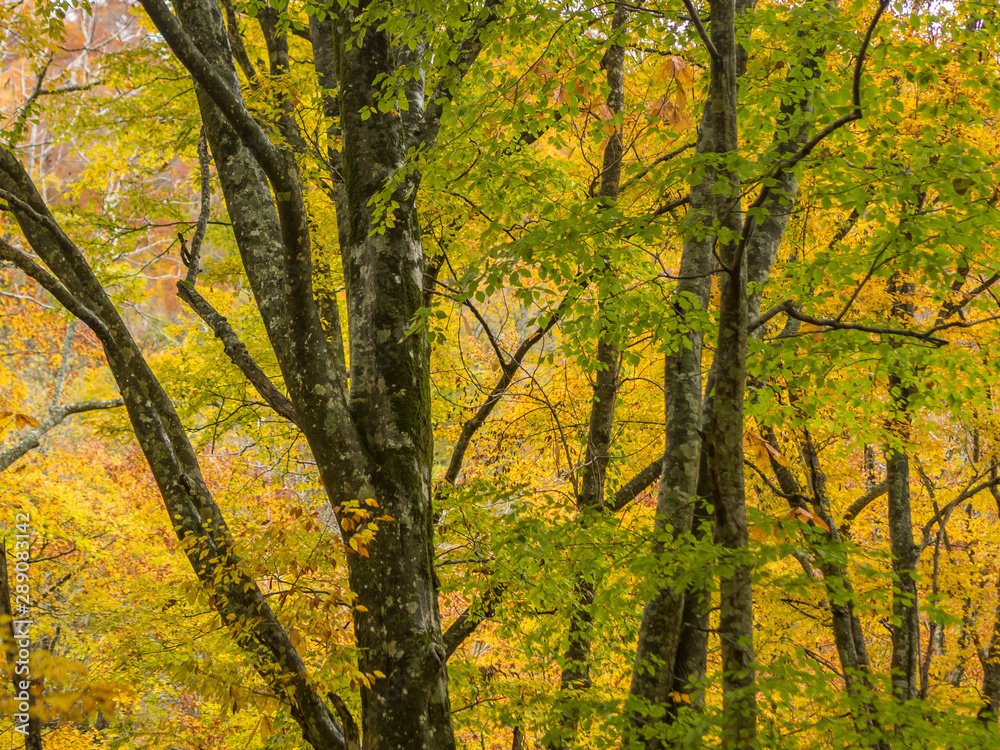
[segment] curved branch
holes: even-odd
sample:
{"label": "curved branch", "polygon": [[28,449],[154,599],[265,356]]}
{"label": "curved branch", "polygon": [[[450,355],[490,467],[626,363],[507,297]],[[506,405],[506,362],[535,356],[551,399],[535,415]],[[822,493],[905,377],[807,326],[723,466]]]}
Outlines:
{"label": "curved branch", "polygon": [[663,458],[659,457],[642,469],[638,473],[625,483],[614,493],[613,500],[608,510],[615,514],[622,509],[659,479],[662,471]]}
{"label": "curved branch", "polygon": [[446,661],[476,629],[481,623],[494,615],[496,606],[499,602],[507,586],[502,585],[491,589],[478,601],[468,606],[465,610],[448,628],[442,635]]}
{"label": "curved branch", "polygon": [[287,180],[286,170],[287,166],[278,149],[270,140],[246,108],[241,98],[220,75],[183,29],[179,21],[161,0],[141,0],[144,9],[173,52],[196,81],[214,101],[244,143],[253,153],[270,179],[277,185],[283,185]]}
{"label": "curved branch", "polygon": [[853,330],[883,335],[900,336],[913,338],[939,346],[947,345],[948,341],[933,335],[936,331],[951,327],[968,327],[977,323],[986,322],[985,320],[966,323],[949,324],[924,331],[911,331],[904,329],[891,328],[849,323],[827,318],[819,318],[803,313],[796,308],[793,302],[789,300],[772,308],[747,327],[752,330],[773,317],[779,313],[784,313],[789,317],[804,322],[834,330]]}
{"label": "curved branch", "polygon": [[442,481],[450,485],[455,483],[462,466],[464,458],[473,437],[482,426],[506,392],[525,357],[529,352],[559,320],[562,312],[569,302],[571,296],[567,295],[545,325],[539,327],[521,343],[511,358],[502,368],[502,374],[486,400],[469,420],[464,424]]}
{"label": "curved branch", "polygon": [[108,330],[103,321],[91,310],[78,299],[57,279],[27,255],[14,247],[4,240],[0,238],[0,258],[13,264],[38,283],[72,314],[89,326],[102,341],[106,341],[110,335]]}
{"label": "curved branch", "polygon": [[866,509],[869,505],[888,491],[888,481],[884,480],[873,487],[865,494],[855,500],[847,509],[844,514],[841,524],[841,533],[845,534],[849,533],[851,525],[858,515]]}
{"label": "curved branch", "polygon": [[955,507],[985,490],[994,488],[1000,485],[1000,477],[994,477],[966,489],[954,499],[939,509],[935,514],[922,528],[922,539],[917,551],[918,556],[927,547],[935,536],[932,532],[935,524],[946,521]]}
{"label": "curved branch", "polygon": [[698,34],[714,62],[723,62],[719,52],[713,43],[702,22],[691,0],[682,0],[689,13],[689,19],[694,25]]}
{"label": "curved branch", "polygon": [[455,85],[462,80],[478,56],[483,46],[483,35],[488,26],[497,20],[499,7],[503,4],[503,0],[487,0],[480,14],[471,26],[470,32],[463,41],[459,43],[456,53],[444,70],[441,78],[428,98],[423,120],[416,135],[417,144],[431,146],[436,139],[444,106],[452,100]]}
{"label": "curved branch", "polygon": [[5,470],[30,451],[39,447],[43,436],[57,426],[70,415],[92,411],[116,408],[124,405],[124,401],[120,398],[104,400],[93,400],[53,407],[45,417],[39,420],[38,427],[32,429],[16,444],[11,448],[0,453],[0,472]]}

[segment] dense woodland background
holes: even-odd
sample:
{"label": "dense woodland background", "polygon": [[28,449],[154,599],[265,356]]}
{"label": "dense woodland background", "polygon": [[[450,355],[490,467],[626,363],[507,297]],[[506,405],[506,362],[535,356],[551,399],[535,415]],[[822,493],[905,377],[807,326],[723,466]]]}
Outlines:
{"label": "dense woodland background", "polygon": [[[500,2],[282,2],[183,0],[159,2],[1,1],[0,528],[11,551],[17,512],[31,512],[32,748],[638,748],[1000,748],[1000,370],[1000,7],[994,2]],[[0,744],[25,744],[5,721]]]}

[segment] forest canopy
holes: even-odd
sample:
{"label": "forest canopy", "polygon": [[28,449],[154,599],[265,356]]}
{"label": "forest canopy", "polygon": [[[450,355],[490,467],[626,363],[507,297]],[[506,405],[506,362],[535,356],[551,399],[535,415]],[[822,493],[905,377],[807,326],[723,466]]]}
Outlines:
{"label": "forest canopy", "polygon": [[1000,747],[1000,7],[994,0],[704,0],[576,2],[382,0],[0,0],[0,606],[2,743],[31,750],[99,748],[302,750],[972,748]]}

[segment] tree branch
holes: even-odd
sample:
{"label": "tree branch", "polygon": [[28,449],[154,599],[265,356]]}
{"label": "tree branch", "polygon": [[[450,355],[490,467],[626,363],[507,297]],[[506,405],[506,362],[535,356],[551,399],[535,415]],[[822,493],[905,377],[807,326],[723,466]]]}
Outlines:
{"label": "tree branch", "polygon": [[38,283],[47,291],[61,304],[74,315],[88,325],[103,342],[108,340],[110,335],[107,328],[102,320],[79,300],[57,279],[27,255],[0,238],[0,258],[13,264]]}
{"label": "tree branch", "polygon": [[559,320],[562,311],[569,302],[570,298],[568,294],[545,325],[539,327],[521,343],[509,361],[503,367],[501,376],[488,397],[472,417],[464,424],[448,465],[443,481],[449,484],[455,483],[462,466],[464,458],[472,438],[499,402],[509,386],[527,354]]}
{"label": "tree branch", "polygon": [[917,551],[918,556],[923,552],[935,536],[932,532],[934,525],[947,519],[956,506],[970,499],[984,490],[991,489],[1000,485],[1000,477],[993,477],[966,489],[954,499],[939,509],[931,519],[922,528],[922,539]]}
{"label": "tree branch", "polygon": [[30,451],[39,447],[43,436],[57,426],[70,415],[92,411],[116,408],[124,405],[124,401],[120,398],[115,399],[86,401],[65,405],[52,407],[47,415],[39,421],[38,427],[32,429],[23,436],[21,440],[9,449],[0,453],[0,472],[4,471],[15,462]]}
{"label": "tree branch", "polygon": [[866,509],[869,505],[888,491],[888,481],[884,480],[873,487],[865,494],[855,500],[847,509],[844,514],[841,524],[841,533],[845,534],[849,533],[851,525],[858,515]]}
{"label": "tree branch", "polygon": [[618,512],[660,478],[662,468],[663,458],[659,457],[642,469],[615,492],[612,503],[609,509],[612,513]]}
{"label": "tree branch", "polygon": [[933,328],[923,332],[858,324],[846,323],[833,319],[819,318],[803,313],[797,309],[792,301],[786,301],[772,308],[751,324],[748,328],[752,330],[776,315],[783,312],[790,317],[806,323],[825,327],[831,330],[853,330],[883,335],[903,336],[920,340],[939,346],[947,345],[948,341],[933,335],[936,331],[951,327],[966,327],[988,321],[984,320],[957,324],[949,324]]}
{"label": "tree branch", "polygon": [[447,661],[458,648],[478,627],[482,622],[493,617],[497,605],[507,587],[503,585],[496,588],[492,588],[478,601],[468,606],[465,610],[448,628],[442,635]]}
{"label": "tree branch", "polygon": [[209,152],[207,138],[204,127],[202,127],[197,150],[200,170],[200,209],[194,234],[192,238],[187,264],[186,282],[193,288],[200,270],[200,258],[201,246],[206,232],[210,214],[211,191],[210,170],[211,156]]}
{"label": "tree branch", "polygon": [[287,165],[278,150],[246,108],[240,96],[227,84],[186,33],[178,20],[161,0],[141,0],[143,7],[176,56],[196,81],[212,99],[237,133],[241,140],[259,161],[262,167],[276,187],[287,183]]}
{"label": "tree branch", "polygon": [[709,53],[713,62],[722,63],[720,54],[713,43],[691,1],[692,0],[682,0],[689,13],[688,19],[694,24],[698,34]]}
{"label": "tree branch", "polygon": [[300,426],[298,417],[291,400],[280,391],[257,364],[226,318],[213,308],[209,302],[191,285],[185,280],[177,282],[178,294],[210,328],[223,345],[225,352],[232,362],[236,365],[265,401],[275,412],[296,426]]}
{"label": "tree branch", "polygon": [[[857,57],[853,79],[852,96],[853,111],[826,126],[789,158],[779,163],[767,176],[771,178],[781,172],[789,170],[810,154],[818,144],[834,132],[844,126],[863,117],[860,94],[860,81],[869,44],[875,28],[890,0],[881,0],[878,8],[868,27]],[[743,245],[748,240],[756,223],[755,209],[761,208],[771,192],[771,187],[766,185],[748,210],[743,233]],[[684,0],[686,5],[690,0]]]}
{"label": "tree branch", "polygon": [[436,139],[444,106],[453,99],[455,85],[462,80],[478,56],[483,46],[483,35],[488,26],[499,18],[498,11],[504,0],[487,0],[482,11],[472,24],[469,33],[463,41],[459,43],[456,56],[446,66],[439,81],[428,100],[422,122],[416,138],[418,144],[430,147]]}

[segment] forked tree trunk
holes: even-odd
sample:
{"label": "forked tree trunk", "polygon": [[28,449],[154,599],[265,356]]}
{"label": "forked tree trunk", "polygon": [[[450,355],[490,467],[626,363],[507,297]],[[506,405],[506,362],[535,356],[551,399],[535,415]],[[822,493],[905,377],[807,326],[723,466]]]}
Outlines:
{"label": "forked tree trunk", "polygon": [[[692,531],[702,449],[703,396],[701,359],[703,336],[698,329],[687,328],[665,360],[666,446],[657,507],[654,554],[660,557],[668,553],[664,538],[683,539]],[[674,682],[679,653],[697,665],[701,657],[693,654],[699,644],[682,644],[687,582],[667,579],[646,606],[640,630],[630,692],[637,703],[630,716],[631,742],[637,742],[657,705],[672,715]],[[723,160],[705,166],[705,178],[691,189],[691,212],[695,222],[703,223],[685,240],[673,308],[683,326],[686,316],[697,317],[707,309],[714,261],[715,237],[709,228],[716,219],[729,228],[741,228],[737,201],[727,200],[715,189],[716,183],[731,184],[738,195],[738,185]],[[698,154],[732,155],[736,149],[736,121],[738,50],[735,41],[736,4],[726,1],[711,3],[711,40],[713,48],[709,96],[705,106],[696,150]],[[742,288],[744,351],[745,347],[745,281]],[[646,746],[656,748],[660,741],[652,740]],[[742,429],[737,428],[738,441],[741,447]]]}

